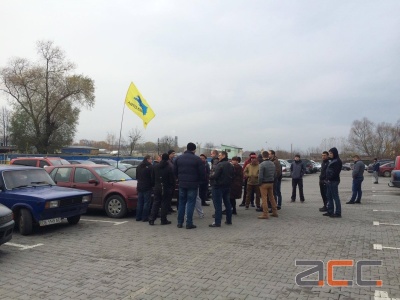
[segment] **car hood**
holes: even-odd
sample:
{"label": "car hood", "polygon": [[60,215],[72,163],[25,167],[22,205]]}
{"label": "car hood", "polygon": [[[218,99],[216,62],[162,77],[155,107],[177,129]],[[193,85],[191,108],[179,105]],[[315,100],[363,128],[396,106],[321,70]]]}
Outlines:
{"label": "car hood", "polygon": [[137,185],[137,180],[126,180],[122,181],[114,182],[113,184],[121,185],[129,187],[135,187],[136,189]]}
{"label": "car hood", "polygon": [[7,194],[12,195],[19,196],[17,195],[22,195],[27,198],[38,198],[46,200],[57,199],[61,198],[79,196],[89,195],[92,193],[87,191],[77,189],[60,187],[58,186],[38,186],[36,187],[20,188],[7,191]]}

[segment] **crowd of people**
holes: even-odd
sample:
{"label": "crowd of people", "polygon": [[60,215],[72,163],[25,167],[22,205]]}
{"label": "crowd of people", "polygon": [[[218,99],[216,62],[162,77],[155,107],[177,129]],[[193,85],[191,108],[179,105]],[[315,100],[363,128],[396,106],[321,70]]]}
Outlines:
{"label": "crowd of people", "polygon": [[[193,217],[195,210],[201,219],[205,216],[202,206],[208,206],[207,202],[208,186],[211,186],[212,201],[215,211],[213,215],[214,220],[208,227],[221,227],[223,217],[225,214],[225,225],[232,225],[232,216],[237,214],[237,198],[242,200],[239,205],[248,209],[253,206],[260,212],[259,219],[267,219],[271,216],[278,217],[278,212],[282,207],[281,183],[282,179],[282,168],[274,150],[264,151],[257,156],[253,151],[248,158],[241,166],[241,158],[236,156],[229,159],[227,152],[223,151],[212,150],[209,165],[206,154],[195,155],[196,145],[188,142],[185,153],[175,158],[175,151],[171,150],[153,159],[149,155],[145,156],[142,162],[137,168],[137,177],[138,203],[136,213],[136,221],[142,221],[154,225],[157,218],[161,218],[161,225],[168,225],[172,223],[167,218],[173,210],[170,203],[178,183],[178,202],[177,227],[189,229],[197,228],[193,221]],[[340,174],[342,169],[342,163],[337,148],[334,147],[322,153],[321,171],[319,177],[319,186],[323,205],[319,210],[326,216],[334,218],[342,217],[341,202],[339,195]],[[306,172],[301,156],[297,154],[291,166],[292,187],[291,202],[296,202],[298,187],[300,203],[305,203],[303,187],[303,177]],[[359,156],[353,156],[354,166],[352,173],[352,198],[345,204],[360,204],[362,195],[361,185],[364,179],[363,174],[365,167]],[[153,191],[155,200],[150,199]]]}

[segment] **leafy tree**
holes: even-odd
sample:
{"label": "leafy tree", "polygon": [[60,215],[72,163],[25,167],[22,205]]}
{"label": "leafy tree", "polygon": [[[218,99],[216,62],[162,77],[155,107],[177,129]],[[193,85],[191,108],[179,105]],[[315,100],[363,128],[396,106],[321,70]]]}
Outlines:
{"label": "leafy tree", "polygon": [[[92,108],[95,101],[93,80],[86,76],[73,74],[75,66],[65,58],[64,52],[50,41],[38,41],[37,46],[39,61],[34,63],[22,58],[16,58],[10,61],[8,66],[0,70],[0,90],[8,95],[8,99],[15,112],[11,123],[16,126],[10,129],[14,141],[19,144],[33,144],[39,153],[50,153],[70,143],[75,133],[81,107]],[[22,128],[23,124],[28,127]]]}

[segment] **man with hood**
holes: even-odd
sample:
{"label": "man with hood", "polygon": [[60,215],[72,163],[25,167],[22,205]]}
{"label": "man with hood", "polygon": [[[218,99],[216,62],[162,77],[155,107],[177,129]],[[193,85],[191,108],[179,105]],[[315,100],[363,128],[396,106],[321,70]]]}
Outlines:
{"label": "man with hood", "polygon": [[323,207],[322,207],[318,210],[322,212],[327,212],[327,198],[326,193],[327,195],[326,180],[326,170],[328,166],[329,162],[329,154],[327,151],[323,151],[322,155],[321,172],[320,170],[319,182],[320,192],[323,202]]}
{"label": "man with hood", "polygon": [[138,165],[136,177],[137,181],[138,201],[136,211],[136,221],[141,221],[146,222],[150,219],[148,217],[150,210],[151,197],[152,185],[152,159],[150,155],[146,155],[143,159],[143,161]]}
{"label": "man with hood", "polygon": [[195,155],[196,145],[191,142],[187,144],[187,150],[181,155],[174,160],[174,173],[176,178],[178,178],[179,186],[179,198],[178,221],[177,227],[182,229],[185,215],[185,211],[187,216],[186,221],[186,229],[195,229],[197,226],[193,224],[193,215],[198,192],[199,184],[205,177],[204,163],[199,157]]}
{"label": "man with hood", "polygon": [[342,169],[342,162],[339,156],[337,148],[334,147],[329,150],[329,155],[330,161],[327,168],[326,173],[327,198],[328,202],[327,212],[322,215],[340,219],[341,215],[341,204],[339,196],[338,187],[340,183],[340,173]]}
{"label": "man with hood", "polygon": [[152,180],[154,187],[154,202],[152,208],[151,214],[149,220],[149,225],[154,225],[154,221],[156,220],[160,206],[161,208],[161,225],[167,225],[172,223],[167,220],[167,216],[170,196],[175,186],[175,179],[172,168],[168,161],[169,160],[168,153],[162,154],[162,158],[161,162],[154,166],[152,172]]}
{"label": "man with hood", "polygon": [[210,224],[209,227],[221,227],[222,213],[222,202],[224,203],[226,210],[226,220],[225,224],[230,225],[232,224],[232,210],[230,202],[230,187],[233,179],[234,167],[228,161],[228,155],[226,151],[221,151],[218,156],[219,160],[210,176],[213,182],[212,189],[212,197],[215,210],[215,219],[214,223]]}
{"label": "man with hood", "polygon": [[302,203],[305,201],[303,189],[303,176],[305,173],[305,166],[301,160],[299,154],[295,154],[295,159],[291,165],[290,170],[291,168],[292,180],[292,191],[291,202],[295,202],[296,198],[296,189],[297,185],[299,187],[300,201]]}

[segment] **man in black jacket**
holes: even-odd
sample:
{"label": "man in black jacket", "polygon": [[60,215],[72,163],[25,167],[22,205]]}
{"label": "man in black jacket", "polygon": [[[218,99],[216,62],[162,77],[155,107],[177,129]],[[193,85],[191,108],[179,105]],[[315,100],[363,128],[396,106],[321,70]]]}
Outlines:
{"label": "man in black jacket", "polygon": [[327,198],[326,193],[327,195],[326,180],[326,170],[328,166],[329,162],[329,154],[327,151],[323,151],[322,156],[321,170],[319,178],[319,182],[320,192],[323,202],[323,207],[322,207],[318,210],[322,212],[327,212]]}
{"label": "man in black jacket", "polygon": [[151,195],[152,185],[152,159],[150,155],[146,155],[143,160],[138,166],[136,176],[137,181],[138,201],[136,211],[136,221],[140,221],[147,222],[150,208]]}
{"label": "man in black jacket", "polygon": [[233,176],[233,167],[228,161],[228,157],[227,152],[221,151],[218,156],[219,160],[211,174],[210,179],[212,183],[212,197],[215,210],[215,219],[214,223],[209,225],[211,227],[221,227],[222,211],[222,202],[224,203],[226,210],[226,220],[225,224],[230,225],[232,224],[232,208],[230,202],[230,187],[232,182]]}
{"label": "man in black jacket", "polygon": [[327,168],[326,173],[327,195],[328,204],[327,208],[327,212],[322,215],[336,218],[341,218],[341,204],[338,189],[340,182],[340,173],[342,169],[342,162],[339,156],[337,148],[334,147],[329,150],[329,155],[330,161]]}
{"label": "man in black jacket", "polygon": [[195,155],[196,145],[191,142],[187,144],[187,150],[181,155],[174,160],[174,175],[178,178],[179,186],[179,198],[178,221],[177,227],[182,229],[184,220],[185,213],[186,211],[186,229],[192,229],[197,227],[193,223],[193,214],[197,197],[199,184],[205,177],[205,173],[204,164],[200,158]]}
{"label": "man in black jacket", "polygon": [[152,173],[152,180],[154,187],[154,202],[152,208],[151,214],[149,220],[149,225],[154,225],[154,222],[156,219],[161,205],[161,225],[167,225],[172,223],[167,220],[167,215],[170,202],[169,203],[170,196],[175,186],[175,179],[171,165],[168,162],[169,158],[167,153],[163,153],[161,162],[154,167]]}

